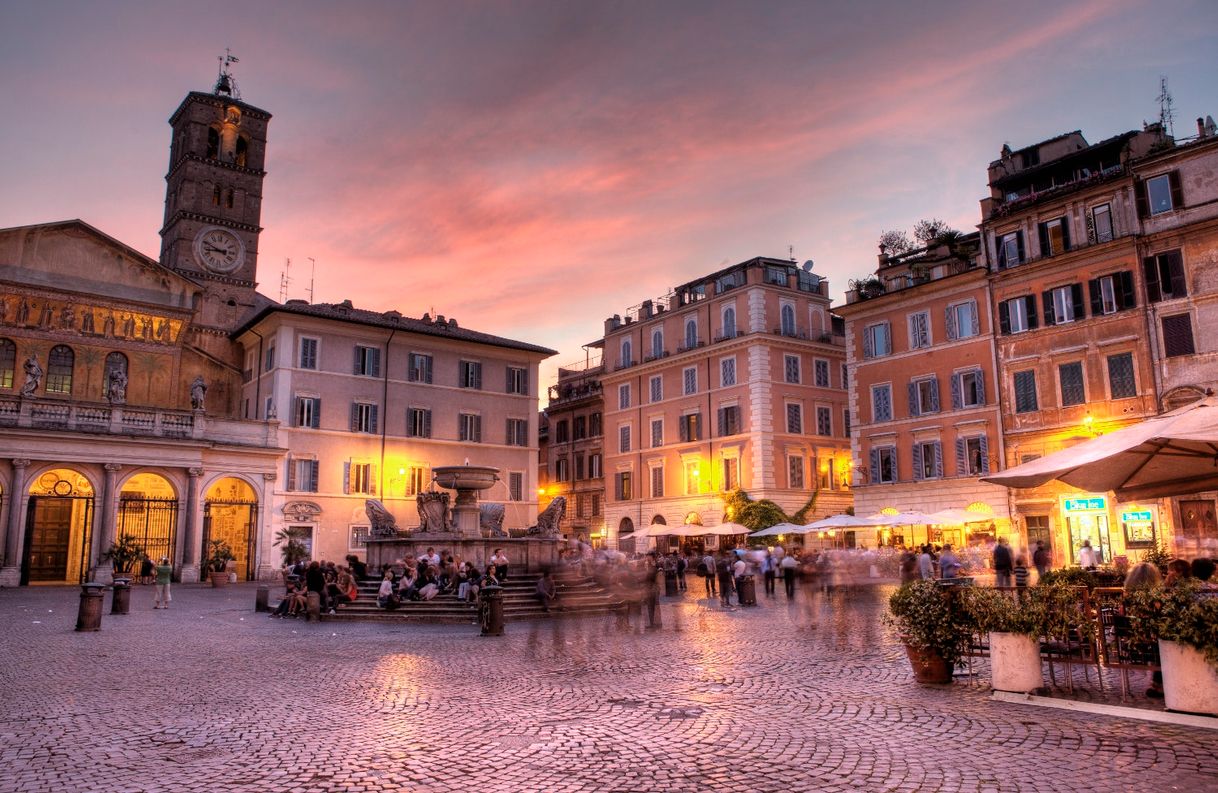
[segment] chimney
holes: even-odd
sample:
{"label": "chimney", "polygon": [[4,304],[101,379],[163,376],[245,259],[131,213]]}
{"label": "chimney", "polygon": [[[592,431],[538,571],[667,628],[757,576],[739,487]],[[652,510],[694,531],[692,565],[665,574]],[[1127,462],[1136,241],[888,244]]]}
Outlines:
{"label": "chimney", "polygon": [[1196,122],[1197,130],[1199,139],[1206,138],[1206,133],[1205,122],[1203,117],[1197,117]]}
{"label": "chimney", "polygon": [[[650,319],[653,314],[653,301],[649,299],[643,301],[640,308],[640,319]],[[1201,123],[1201,119],[1198,119],[1199,126]]]}

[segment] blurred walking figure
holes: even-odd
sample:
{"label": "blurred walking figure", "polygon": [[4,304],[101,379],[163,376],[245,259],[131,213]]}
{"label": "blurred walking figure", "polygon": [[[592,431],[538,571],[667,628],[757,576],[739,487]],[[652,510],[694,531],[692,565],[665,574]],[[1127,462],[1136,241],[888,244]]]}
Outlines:
{"label": "blurred walking figure", "polygon": [[1038,582],[1046,576],[1048,571],[1051,560],[1051,556],[1043,541],[1038,540],[1036,544],[1036,549],[1033,555],[1033,563],[1037,571],[1038,577]]}
{"label": "blurred walking figure", "polygon": [[154,602],[154,608],[167,609],[171,600],[170,588],[171,584],[172,568],[168,557],[163,557],[155,569],[156,592]]}
{"label": "blurred walking figure", "polygon": [[993,550],[993,564],[996,576],[995,587],[1010,587],[1013,568],[1012,552],[1005,538],[999,538]]}
{"label": "blurred walking figure", "polygon": [[715,560],[710,551],[706,551],[699,564],[698,572],[705,578],[706,598],[714,598],[717,594],[716,579],[717,577]]}
{"label": "blurred walking figure", "polygon": [[775,597],[777,565],[773,554],[769,551],[767,551],[761,563],[764,580],[765,590],[765,594],[770,597]]}
{"label": "blurred walking figure", "polygon": [[796,577],[798,570],[798,562],[794,556],[790,555],[784,555],[779,564],[782,574],[787,600],[794,600],[795,592]]}
{"label": "blurred walking figure", "polygon": [[721,552],[717,561],[715,569],[718,579],[719,594],[722,607],[730,607],[730,597],[734,588],[733,583],[733,570],[732,561],[726,553]]}

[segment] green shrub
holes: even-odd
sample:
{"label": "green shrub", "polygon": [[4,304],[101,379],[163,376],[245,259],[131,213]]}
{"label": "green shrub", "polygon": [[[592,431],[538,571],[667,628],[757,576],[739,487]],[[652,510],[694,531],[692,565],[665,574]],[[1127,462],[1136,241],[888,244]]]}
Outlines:
{"label": "green shrub", "polygon": [[889,611],[884,617],[884,621],[898,632],[904,642],[917,649],[936,653],[952,667],[958,665],[968,647],[974,628],[966,609],[957,602],[959,593],[947,591],[932,581],[914,581],[899,588],[889,599]]}

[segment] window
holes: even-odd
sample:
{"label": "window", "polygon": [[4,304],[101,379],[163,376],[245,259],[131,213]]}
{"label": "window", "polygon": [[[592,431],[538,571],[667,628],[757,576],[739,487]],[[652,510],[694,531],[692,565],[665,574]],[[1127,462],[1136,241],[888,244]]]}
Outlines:
{"label": "window", "polygon": [[990,471],[988,453],[988,441],[986,435],[977,437],[963,438],[957,438],[957,468],[962,475],[975,476],[987,475]]}
{"label": "window", "polygon": [[631,429],[630,425],[622,425],[619,429],[619,452],[625,453],[631,451]]}
{"label": "window", "polygon": [[408,380],[412,382],[433,383],[433,359],[431,355],[416,353],[411,353],[409,357]]}
{"label": "window", "polygon": [[630,407],[631,403],[630,383],[619,384],[619,409],[626,409]]}
{"label": "window", "polygon": [[1092,230],[1095,242],[1100,243],[1111,241],[1114,237],[1114,233],[1110,204],[1102,204],[1091,209]]}
{"label": "window", "polygon": [[722,489],[725,491],[733,490],[739,487],[739,460],[736,458],[724,458],[722,468],[723,476]]}
{"label": "window", "polygon": [[1100,277],[1089,282],[1090,299],[1092,316],[1105,315],[1132,308],[1136,306],[1132,271],[1122,271],[1113,274]]}
{"label": "window", "polygon": [[891,388],[890,384],[872,386],[871,392],[872,398],[872,418],[875,422],[892,420],[892,411]]}
{"label": "window", "polygon": [[624,368],[634,365],[632,343],[631,339],[623,339],[620,350],[621,355],[618,368]]}
{"label": "window", "polygon": [[1003,334],[1010,334],[1035,329],[1038,325],[1035,297],[1029,296],[1014,298],[999,303],[999,311],[1000,329]]}
{"label": "window", "polygon": [[352,551],[360,551],[366,549],[367,545],[367,541],[371,531],[371,527],[367,525],[351,525],[349,531],[349,544],[348,549]]}
{"label": "window", "polygon": [[274,397],[272,395],[266,397],[264,404],[264,411],[263,415],[269,418],[274,410]]}
{"label": "window", "polygon": [[8,339],[0,339],[0,388],[8,389],[13,387],[15,371],[16,355],[16,348],[15,343]]}
{"label": "window", "polygon": [[651,448],[657,448],[663,446],[663,418],[659,419],[652,419],[650,423],[651,435]]}
{"label": "window", "polygon": [[1157,215],[1177,209],[1183,206],[1182,192],[1178,172],[1173,171],[1150,178],[1145,181],[1145,207],[1151,216]]}
{"label": "window", "polygon": [[481,434],[481,416],[476,414],[466,413],[461,413],[459,416],[459,441],[480,443],[482,439]]}
{"label": "window", "polygon": [[600,493],[593,493],[590,498],[591,504],[590,506],[591,510],[591,515],[594,517],[598,517],[602,514],[601,509],[601,497]]}
{"label": "window", "polygon": [[685,338],[684,348],[688,349],[692,349],[696,347],[698,343],[698,335],[697,322],[695,318],[688,318],[684,326]]}
{"label": "window", "polygon": [[800,434],[802,431],[802,406],[797,403],[787,403],[785,407],[786,417],[786,432],[792,434]]}
{"label": "window", "polygon": [[380,377],[380,348],[358,345],[354,348],[354,374],[363,376]]}
{"label": "window", "polygon": [[374,494],[373,466],[369,463],[346,463],[347,472],[345,492],[349,494],[362,494],[367,495]]}
{"label": "window", "polygon": [[867,326],[864,330],[864,358],[882,357],[891,354],[891,339],[890,326],[888,321]]}
{"label": "window", "polygon": [[734,357],[732,358],[725,358],[720,361],[721,387],[736,386],[736,362]]}
{"label": "window", "polygon": [[651,377],[649,381],[649,397],[651,403],[656,403],[662,401],[663,397],[663,386],[662,376],[657,375]]}
{"label": "window", "polygon": [[849,408],[843,408],[843,426],[844,434],[848,439],[851,435],[851,414]]}
{"label": "window", "polygon": [[206,155],[207,159],[214,159],[218,158],[219,147],[220,139],[218,130],[213,127],[208,129],[208,137]]}
{"label": "window", "polygon": [[1115,399],[1133,397],[1137,395],[1133,364],[1132,353],[1122,353],[1107,356],[1110,391],[1110,398]]}
{"label": "window", "polygon": [[917,442],[912,445],[913,468],[913,475],[916,480],[943,478],[942,446],[939,441],[933,442]]}
{"label": "window", "polygon": [[650,474],[651,498],[662,498],[664,495],[664,470],[663,466],[658,466],[650,468]]}
{"label": "window", "polygon": [[832,436],[832,415],[830,407],[816,407],[817,434],[821,436]]}
{"label": "window", "polygon": [[729,339],[736,337],[736,315],[734,307],[729,306],[724,309],[722,315],[722,333],[724,338]]}
{"label": "window", "polygon": [[45,393],[71,394],[73,377],[74,361],[74,351],[66,345],[55,345],[49,352],[45,384]]}
{"label": "window", "polygon": [[732,288],[744,285],[745,281],[745,273],[739,270],[719,277],[716,281],[716,293],[720,294]]}
{"label": "window", "polygon": [[270,346],[267,350],[264,359],[264,371],[269,372],[273,370],[275,366],[275,346]]}
{"label": "window", "polygon": [[287,490],[301,492],[318,492],[319,461],[315,459],[290,458],[287,462]]}
{"label": "window", "polygon": [[786,268],[772,265],[767,265],[765,269],[765,279],[767,284],[783,286],[788,286],[788,273]]}
{"label": "window", "polygon": [[426,491],[429,484],[429,479],[427,475],[427,469],[422,466],[410,466],[406,468],[406,475],[404,487],[406,496],[416,496],[421,493]]}
{"label": "window", "polygon": [[120,352],[110,352],[106,357],[105,362],[103,385],[103,391],[108,395],[112,374],[117,374],[122,376],[122,382],[127,383],[126,378],[128,374],[128,361],[127,356]]}
{"label": "window", "polygon": [[679,440],[682,442],[698,441],[702,439],[701,424],[701,413],[692,413],[681,416],[679,424]]}
{"label": "window", "polygon": [[928,348],[931,344],[929,314],[923,311],[908,315],[909,349]]}
{"label": "window", "polygon": [[524,477],[522,472],[509,472],[508,482],[509,484],[509,500],[518,502],[523,500],[523,481]]}
{"label": "window", "polygon": [[1195,349],[1190,314],[1185,314],[1162,317],[1165,356],[1172,357],[1195,354]]}
{"label": "window", "polygon": [[371,433],[375,434],[378,430],[378,405],[369,403],[356,402],[351,405],[351,431],[361,433]]}
{"label": "window", "polygon": [[898,479],[896,452],[895,447],[889,446],[873,447],[870,452],[871,464],[871,475],[870,480],[872,484],[889,483],[895,483]]}
{"label": "window", "polygon": [[589,516],[588,511],[588,494],[577,494],[575,504],[575,513],[577,518],[586,518]]}
{"label": "window", "polygon": [[697,393],[697,371],[696,367],[688,367],[683,370],[683,391],[684,395],[691,395]]}
{"label": "window", "polygon": [[940,406],[938,382],[937,377],[932,377],[911,381],[908,386],[909,412],[911,416],[918,416],[926,414],[939,412]]}
{"label": "window", "polygon": [[459,368],[459,380],[458,384],[460,388],[477,389],[482,389],[482,366],[480,362],[466,361],[460,361]]}
{"label": "window", "polygon": [[788,456],[788,487],[792,489],[802,489],[804,486],[804,459],[800,456]]}
{"label": "window", "polygon": [[578,452],[574,455],[575,463],[575,470],[574,475],[576,480],[584,480],[586,471],[586,460],[585,456],[582,452]]}
{"label": "window", "polygon": [[565,443],[569,441],[569,425],[567,420],[563,419],[558,421],[555,426],[555,443]]}
{"label": "window", "polygon": [[998,236],[996,248],[997,248],[998,265],[1000,269],[1014,266],[1021,263],[1025,260],[1025,251],[1022,231],[1014,231]]}
{"label": "window", "polygon": [[589,437],[599,437],[603,434],[602,423],[602,414],[599,412],[595,412],[589,415]]}
{"label": "window", "polygon": [[1068,224],[1066,218],[1061,217],[1039,224],[1040,254],[1044,257],[1060,254],[1070,249],[1070,238]]}
{"label": "window", "polygon": [[506,368],[506,389],[507,393],[514,394],[528,395],[528,371],[526,368],[510,366]]}
{"label": "window", "polygon": [[814,468],[817,474],[819,487],[822,489],[829,490],[837,489],[835,470],[835,461],[833,457],[829,457],[821,462],[818,458],[814,458]]}
{"label": "window", "polygon": [[628,500],[632,500],[632,477],[631,472],[618,472],[615,478],[615,491],[616,499],[620,501]]}
{"label": "window", "polygon": [[738,405],[731,405],[718,408],[718,435],[722,437],[739,434],[741,430],[740,409]]}
{"label": "window", "polygon": [[602,477],[602,455],[599,453],[593,453],[588,456],[588,474],[590,479],[598,479]]}
{"label": "window", "polygon": [[1045,291],[1042,295],[1042,300],[1044,315],[1045,326],[1066,324],[1083,318],[1083,303],[1082,288],[1080,284],[1073,284]]}
{"label": "window", "polygon": [[1013,380],[1015,395],[1015,413],[1037,412],[1038,404],[1035,373],[1033,369],[1014,373]]}
{"label": "window", "polygon": [[426,438],[431,438],[431,410],[423,408],[408,408],[406,416],[406,434],[409,437]]}
{"label": "window", "polygon": [[575,440],[581,440],[587,438],[587,416],[578,416],[573,419],[573,436]]}
{"label": "window", "polygon": [[841,387],[844,391],[849,389],[849,370],[847,364],[841,364]]}
{"label": "window", "polygon": [[651,356],[656,359],[664,357],[664,349],[663,330],[657,329],[652,332],[652,349]]}
{"label": "window", "polygon": [[797,355],[790,355],[784,355],[784,376],[785,382],[795,384],[800,383],[800,357]]}
{"label": "window", "polygon": [[948,306],[946,310],[946,330],[948,340],[954,340],[968,338],[978,335],[979,327],[976,300],[970,300]]}
{"label": "window", "polygon": [[320,427],[320,397],[306,397],[298,396],[295,400],[295,421],[294,426],[298,427],[315,429]]}
{"label": "window", "polygon": [[1187,287],[1181,254],[1178,249],[1144,259],[1144,271],[1148,300],[1153,303],[1187,296]]}
{"label": "window", "polygon": [[684,483],[686,495],[695,495],[699,493],[699,483],[700,475],[699,464],[695,461],[689,461],[684,463]]}
{"label": "window", "polygon": [[959,409],[977,407],[985,404],[984,377],[981,369],[975,369],[956,373],[952,376],[952,403],[953,409]]}
{"label": "window", "polygon": [[1066,363],[1058,366],[1061,392],[1061,403],[1062,407],[1081,404],[1085,402],[1085,393],[1082,362],[1077,362]]}
{"label": "window", "polygon": [[555,481],[564,483],[570,481],[570,463],[568,458],[564,456],[555,459],[554,471]]}
{"label": "window", "polygon": [[814,361],[814,374],[816,387],[827,388],[831,387],[830,378],[829,361],[818,359]]}
{"label": "window", "polygon": [[222,193],[223,193],[221,185],[216,184],[213,189],[212,201],[214,206],[220,206],[222,201]]}
{"label": "window", "polygon": [[796,336],[796,324],[794,307],[788,303],[784,303],[781,307],[780,313],[781,325],[781,333],[783,336],[792,337]]}
{"label": "window", "polygon": [[508,418],[506,421],[506,431],[505,436],[507,445],[525,447],[529,446],[528,439],[528,421],[524,419]]}
{"label": "window", "polygon": [[314,338],[303,337],[300,339],[299,356],[299,368],[303,369],[314,370],[318,369],[318,340]]}

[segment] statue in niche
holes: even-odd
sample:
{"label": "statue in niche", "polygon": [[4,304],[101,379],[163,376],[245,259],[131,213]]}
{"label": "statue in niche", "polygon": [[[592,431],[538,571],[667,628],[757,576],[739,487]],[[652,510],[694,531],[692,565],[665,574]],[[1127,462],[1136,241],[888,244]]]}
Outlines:
{"label": "statue in niche", "polygon": [[365,511],[370,523],[370,535],[374,537],[392,537],[397,536],[399,530],[394,517],[378,499],[365,499]]}
{"label": "statue in niche", "polygon": [[26,378],[20,393],[21,397],[33,397],[42,380],[44,375],[44,371],[37,360],[36,354],[31,354],[24,364],[23,369]]}
{"label": "statue in niche", "polygon": [[22,325],[27,325],[30,313],[30,306],[28,300],[23,297],[18,304],[17,313],[17,324]]}
{"label": "statue in niche", "polygon": [[198,375],[191,384],[190,391],[191,403],[192,409],[200,411],[204,409],[204,403],[207,390],[208,387],[202,375]]}
{"label": "statue in niche", "polygon": [[135,334],[134,323],[135,321],[133,315],[128,314],[123,318],[122,325],[122,335],[126,338],[133,338]]}
{"label": "statue in niche", "polygon": [[80,330],[82,334],[87,334],[92,335],[95,333],[94,314],[91,308],[83,311],[81,319],[81,325]]}
{"label": "statue in niche", "polygon": [[44,303],[39,316],[38,325],[41,329],[50,330],[54,314],[54,308],[49,301]]}
{"label": "statue in niche", "polygon": [[60,328],[64,330],[73,330],[75,323],[75,309],[73,304],[69,303],[64,305],[60,312]]}
{"label": "statue in niche", "polygon": [[559,535],[559,525],[566,512],[566,498],[558,495],[551,503],[538,517],[537,524],[527,530],[527,534],[531,536],[552,537]]}
{"label": "statue in niche", "polygon": [[108,373],[106,395],[110,404],[115,405],[121,405],[126,403],[126,392],[128,381],[127,375],[120,369],[114,368]]}
{"label": "statue in niche", "polygon": [[163,342],[168,342],[170,337],[171,327],[170,322],[166,319],[162,319],[158,321],[156,329],[156,340]]}
{"label": "statue in niche", "polygon": [[102,335],[105,337],[115,337],[115,320],[112,312],[108,312],[103,322],[103,328]]}

